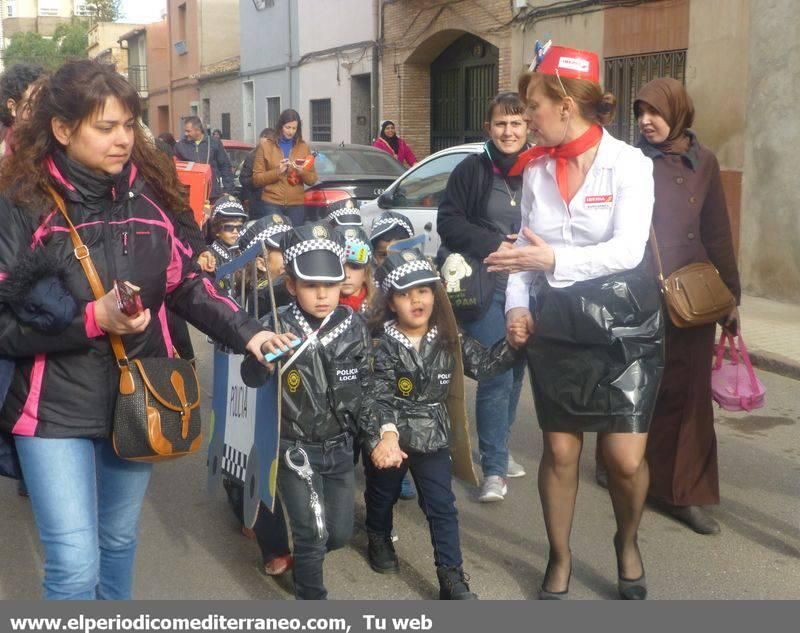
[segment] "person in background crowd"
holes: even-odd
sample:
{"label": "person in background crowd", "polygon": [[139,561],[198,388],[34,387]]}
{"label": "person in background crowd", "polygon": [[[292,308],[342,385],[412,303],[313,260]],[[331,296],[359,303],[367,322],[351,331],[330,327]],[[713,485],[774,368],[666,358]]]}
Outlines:
{"label": "person in background crowd", "polygon": [[375,289],[371,264],[372,258],[372,253],[369,239],[366,233],[361,227],[351,226],[336,226],[335,230],[342,236],[345,244],[345,261],[344,265],[345,277],[341,287],[339,303],[350,306],[355,313],[365,315],[368,311],[375,293]]}
{"label": "person in background crowd", "polygon": [[[16,359],[13,379],[0,415],[0,430],[13,433],[44,554],[44,598],[49,599],[130,599],[132,591],[139,516],[153,464],[117,458],[111,442],[114,403],[119,392],[118,374],[107,334],[124,335],[128,358],[168,356],[162,312],[165,304],[239,353],[250,352],[261,359],[270,342],[284,339],[262,330],[257,322],[220,295],[193,264],[174,216],[186,208],[178,181],[165,156],[154,148],[137,122],[141,109],[137,91],[109,66],[90,60],[67,61],[51,77],[41,79],[30,98],[30,118],[16,129],[15,150],[0,163],[0,208],[5,224],[0,236],[0,271],[9,272],[24,248],[60,262],[65,286],[81,308],[78,315],[58,337],[37,335],[9,310],[0,308],[0,354]],[[62,214],[55,210],[51,187],[65,198],[68,213],[88,247],[107,293],[97,300],[91,292]],[[111,284],[116,274],[140,288],[144,311],[132,317],[120,312]]]}
{"label": "person in background crowd", "polygon": [[211,134],[212,138],[216,140],[221,142],[223,138],[222,131],[218,129],[214,129],[212,133]]}
{"label": "person in background crowd", "polygon": [[[652,163],[641,151],[615,139],[600,127],[612,121],[617,99],[600,88],[598,55],[586,51],[537,45],[536,70],[520,77],[519,94],[527,103],[525,119],[537,145],[523,154],[511,174],[523,172],[521,231],[514,248],[497,250],[486,258],[490,271],[511,273],[507,286],[506,317],[509,325],[525,317],[534,336],[527,351],[538,421],[543,433],[544,446],[538,483],[550,549],[540,599],[565,599],[573,567],[570,539],[578,488],[579,463],[585,432],[597,432],[609,474],[609,488],[617,529],[613,541],[617,562],[618,595],[623,599],[645,600],[648,588],[638,540],[638,529],[649,483],[645,447],[663,364],[663,333],[660,298],[655,279],[643,264],[653,205]],[[603,285],[592,280],[616,274],[617,296],[609,299]],[[583,308],[582,293],[594,292],[602,318]],[[637,375],[636,380],[619,385],[621,373]],[[531,313],[531,295],[535,293],[536,331]],[[634,317],[643,319],[647,325],[628,327]],[[605,306],[613,300],[613,312]]]}
{"label": "person in background crowd", "polygon": [[[713,153],[698,141],[691,129],[694,113],[692,100],[681,83],[675,79],[661,78],[644,85],[633,104],[641,135],[638,146],[653,162],[655,189],[653,224],[665,277],[679,268],[695,262],[712,262],[738,303],[741,295],[740,282],[718,162]],[[704,506],[719,504],[718,460],[711,392],[711,369],[715,338],[715,324],[679,329],[666,319],[666,366],[647,443],[647,460],[650,466],[649,496],[673,516],[700,534],[717,534],[720,530],[719,524],[704,510]],[[730,332],[737,333],[739,312],[735,307],[721,325]]]}
{"label": "person in background crowd", "polygon": [[[212,253],[216,260],[215,269],[239,256],[239,238],[244,229],[244,224],[247,220],[247,214],[238,199],[229,195],[222,195],[215,203],[211,219],[211,233],[215,238],[210,247]],[[237,284],[233,284],[233,278],[225,278],[216,279],[216,284],[219,289],[234,300],[238,300]],[[240,270],[233,277],[238,280],[244,271]]]}
{"label": "person in background crowd", "polygon": [[[293,560],[289,546],[288,534],[283,506],[279,498],[275,498],[274,513],[261,502],[253,529],[243,525],[244,509],[244,488],[242,482],[227,476],[223,482],[230,506],[242,526],[242,534],[248,538],[256,540],[261,554],[261,568],[266,576],[279,576],[293,567]],[[256,282],[259,286],[257,316],[261,318],[272,312],[271,294],[267,285],[271,279],[277,309],[292,302],[285,285],[285,271],[280,243],[282,235],[292,229],[288,218],[276,214],[266,216],[257,221],[249,223],[239,238],[238,247],[242,253],[258,243],[267,249],[265,265],[269,270],[269,275],[258,273]],[[251,299],[252,293],[248,291],[246,309],[252,316],[256,311]],[[251,265],[244,268],[249,284],[253,283]]]}
{"label": "person in background crowd", "polygon": [[[486,377],[510,367],[515,361],[516,353],[509,345],[505,333],[489,348],[449,327],[441,302],[448,301],[436,271],[418,250],[410,249],[389,253],[375,275],[380,289],[372,329],[378,336],[374,362],[375,399],[379,409],[394,412],[394,423],[371,416],[370,423],[384,422],[369,429],[364,447],[366,524],[369,541],[368,558],[371,568],[378,573],[396,573],[400,567],[392,540],[393,508],[399,498],[401,482],[409,470],[418,490],[419,506],[428,520],[441,600],[476,599],[463,568],[457,511],[452,486],[452,467],[449,447],[450,423],[446,402],[455,361],[454,350],[461,347],[465,374],[475,379]],[[515,328],[521,327],[516,345],[521,348],[527,339],[526,323],[522,320]]]}
{"label": "person in background crowd", "polygon": [[[278,325],[270,312],[261,322],[269,331],[279,327],[291,339],[316,337],[319,344],[297,348],[286,360],[281,373],[282,395],[280,442],[277,479],[278,490],[291,527],[294,552],[294,585],[296,599],[327,599],[322,570],[326,553],[344,546],[351,540],[354,520],[354,489],[353,446],[355,437],[365,428],[361,416],[377,414],[372,399],[371,340],[366,323],[347,306],[337,304],[343,278],[344,243],[334,229],[323,224],[305,224],[285,233],[282,242],[288,289],[295,301],[277,311]],[[248,357],[242,364],[241,376],[248,388],[260,387],[266,382],[269,370]],[[306,459],[312,470],[309,484],[291,464],[301,465]]]}
{"label": "person in background crowd", "polygon": [[157,148],[172,158],[175,158],[175,147],[177,142],[172,134],[168,132],[163,132],[155,140]]}
{"label": "person in background crowd", "polygon": [[[527,125],[523,117],[525,105],[516,92],[498,94],[490,103],[484,126],[489,138],[482,153],[469,156],[457,165],[450,176],[438,213],[437,226],[443,245],[452,252],[467,254],[479,262],[496,250],[512,248],[520,222],[522,176],[508,176],[509,171],[527,145]],[[480,459],[484,477],[479,495],[479,502],[501,501],[507,493],[506,477],[521,477],[526,474],[524,468],[514,460],[508,449],[510,430],[515,418],[524,374],[524,359],[520,357],[511,370],[479,382],[476,397],[476,414]],[[505,330],[505,297],[507,274],[487,273],[495,288],[491,301],[477,320],[460,323],[464,330],[484,345],[489,345],[502,336]]]}
{"label": "person in background crowd", "polygon": [[[239,178],[242,190],[242,198],[248,212],[248,216],[250,220],[257,220],[267,215],[267,204],[262,201],[262,187],[253,186],[253,167],[258,149],[258,147],[252,150],[243,161]],[[270,128],[264,128],[259,135],[259,147],[265,150],[264,144],[267,139],[275,139],[274,129]]]}
{"label": "person in background crowd", "polygon": [[24,119],[27,115],[27,102],[32,84],[46,73],[42,66],[31,64],[14,64],[4,70],[0,78],[0,122],[7,128],[0,151],[0,158],[13,150],[13,129],[18,117]]}
{"label": "person in background crowd", "polygon": [[407,143],[397,135],[395,123],[389,120],[385,120],[381,124],[380,134],[372,145],[392,155],[401,165],[410,167],[416,164],[417,160],[413,152]]}
{"label": "person in background crowd", "polygon": [[282,112],[276,125],[274,138],[268,138],[259,143],[253,163],[252,186],[262,188],[261,200],[266,204],[260,206],[263,213],[279,213],[288,216],[296,227],[306,222],[304,198],[304,185],[313,185],[317,180],[317,173],[313,166],[305,168],[304,163],[311,157],[311,150],[302,137],[302,123],[299,115],[295,110],[287,109]]}
{"label": "person in background crowd", "polygon": [[228,155],[220,141],[206,135],[201,120],[196,116],[190,116],[185,119],[184,127],[185,137],[175,144],[175,156],[180,160],[212,165],[212,186],[210,198],[213,201],[223,193],[233,194],[235,186],[233,172]]}

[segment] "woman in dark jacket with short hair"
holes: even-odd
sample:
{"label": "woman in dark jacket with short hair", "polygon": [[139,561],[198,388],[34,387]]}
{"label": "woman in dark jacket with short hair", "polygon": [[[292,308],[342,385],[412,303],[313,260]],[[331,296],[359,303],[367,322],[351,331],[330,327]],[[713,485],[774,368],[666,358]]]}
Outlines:
{"label": "woman in dark jacket with short hair", "polygon": [[[718,162],[713,153],[699,142],[690,128],[694,115],[693,103],[681,83],[675,79],[659,78],[645,85],[637,96],[634,107],[642,135],[638,147],[653,160],[655,187],[653,223],[665,276],[686,265],[697,262],[711,262],[718,270],[722,278],[739,303],[741,291],[729,220]],[[651,473],[649,495],[675,517],[700,534],[719,533],[719,525],[702,507],[719,503],[718,461],[711,393],[711,368],[715,337],[715,324],[679,329],[666,319],[666,365],[648,438],[646,454]],[[737,329],[738,312],[735,308],[722,325],[733,332]]]}
{"label": "woman in dark jacket with short hair", "polygon": [[[489,138],[480,154],[469,155],[452,172],[438,212],[437,228],[444,246],[451,251],[474,258],[473,274],[478,274],[484,258],[497,250],[511,248],[520,224],[522,177],[507,175],[520,153],[527,145],[527,125],[523,117],[525,105],[517,93],[508,92],[497,95],[489,104],[485,126]],[[510,370],[479,382],[476,397],[476,414],[481,464],[484,478],[479,496],[481,502],[501,501],[507,492],[506,477],[522,477],[526,471],[512,457],[508,449],[508,437],[515,418],[524,372],[524,362],[521,358]],[[475,320],[459,322],[465,331],[487,347],[504,335],[506,274],[485,273],[494,285],[494,291],[482,314]]]}

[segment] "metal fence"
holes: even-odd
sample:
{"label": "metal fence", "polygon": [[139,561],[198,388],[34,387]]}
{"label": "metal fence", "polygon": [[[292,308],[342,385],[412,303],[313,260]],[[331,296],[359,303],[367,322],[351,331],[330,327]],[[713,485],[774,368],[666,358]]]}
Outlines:
{"label": "metal fence", "polygon": [[140,94],[147,93],[148,89],[147,78],[147,67],[142,65],[132,65],[128,67],[128,81]]}
{"label": "metal fence", "polygon": [[640,88],[653,79],[660,77],[670,77],[678,80],[685,84],[686,58],[686,49],[634,56],[605,58],[605,89],[617,96],[617,107],[614,122],[606,129],[617,138],[630,143],[636,142],[639,134],[637,124],[633,109],[633,103]]}

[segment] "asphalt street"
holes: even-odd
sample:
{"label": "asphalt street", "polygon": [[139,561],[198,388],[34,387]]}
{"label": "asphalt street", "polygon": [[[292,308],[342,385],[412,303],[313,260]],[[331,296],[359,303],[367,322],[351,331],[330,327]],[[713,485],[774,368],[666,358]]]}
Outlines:
{"label": "asphalt street", "polygon": [[[800,599],[800,382],[762,371],[761,377],[768,389],[767,407],[751,414],[719,412],[717,423],[720,459],[722,504],[712,511],[723,527],[721,535],[699,536],[651,508],[646,511],[639,537],[652,599]],[[259,572],[257,545],[241,536],[222,493],[213,499],[206,494],[205,452],[191,457],[157,465],[144,506],[134,594],[138,599],[290,599],[290,580],[268,578]],[[535,480],[542,445],[529,388],[524,390],[510,444],[515,457],[527,470],[528,476],[509,481],[509,494],[502,503],[478,504],[474,488],[455,482],[465,563],[472,587],[484,599],[535,599],[546,564],[547,544]],[[331,599],[434,599],[439,595],[426,520],[414,501],[399,501],[395,520],[401,569],[398,575],[376,575],[366,563],[366,535],[363,529],[363,477],[358,468],[355,536],[350,546],[328,556],[324,567]],[[615,526],[608,494],[594,483],[594,436],[588,436],[581,465],[581,483],[572,541],[574,568],[570,597],[577,599],[612,599],[616,597],[616,571],[612,538]],[[0,599],[32,599],[40,595],[42,557],[28,501],[17,496],[14,482],[0,478]],[[196,337],[204,396],[204,422],[208,421],[210,398],[210,346]],[[468,381],[468,401],[473,401],[474,383]]]}

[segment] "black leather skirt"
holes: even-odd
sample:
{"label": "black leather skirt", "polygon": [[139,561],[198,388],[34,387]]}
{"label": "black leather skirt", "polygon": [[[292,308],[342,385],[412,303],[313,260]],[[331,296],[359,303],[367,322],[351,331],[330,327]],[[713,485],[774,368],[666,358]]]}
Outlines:
{"label": "black leather skirt", "polygon": [[656,279],[644,260],[636,269],[574,284],[565,288],[552,288],[542,275],[536,282],[535,332],[527,346],[527,356],[538,421],[542,431],[637,433],[648,432],[664,367],[664,326],[660,293]]}

